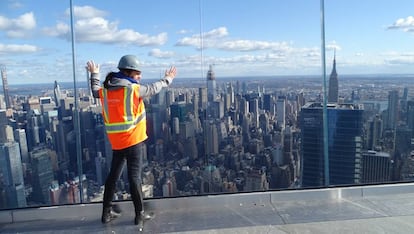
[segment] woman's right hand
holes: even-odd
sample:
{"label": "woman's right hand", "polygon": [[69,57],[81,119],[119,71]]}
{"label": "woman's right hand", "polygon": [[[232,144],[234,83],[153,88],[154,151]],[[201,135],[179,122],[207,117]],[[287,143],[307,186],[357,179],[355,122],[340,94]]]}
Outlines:
{"label": "woman's right hand", "polygon": [[165,76],[167,76],[173,79],[175,78],[177,71],[177,70],[175,66],[171,66],[170,69],[165,71]]}

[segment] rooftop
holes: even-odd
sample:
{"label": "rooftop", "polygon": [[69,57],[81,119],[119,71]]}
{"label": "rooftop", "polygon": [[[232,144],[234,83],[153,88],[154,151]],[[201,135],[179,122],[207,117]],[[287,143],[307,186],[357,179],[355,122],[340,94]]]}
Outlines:
{"label": "rooftop", "polygon": [[[155,199],[145,200],[146,209],[154,211],[156,215],[155,219],[145,223],[145,233],[394,233],[412,233],[414,229],[414,183],[395,184],[304,190],[295,190],[234,194]],[[0,211],[0,233],[127,233],[136,232],[137,228],[133,223],[133,210],[131,201],[118,202],[123,210],[122,216],[107,225],[100,223],[101,203],[86,204]]]}

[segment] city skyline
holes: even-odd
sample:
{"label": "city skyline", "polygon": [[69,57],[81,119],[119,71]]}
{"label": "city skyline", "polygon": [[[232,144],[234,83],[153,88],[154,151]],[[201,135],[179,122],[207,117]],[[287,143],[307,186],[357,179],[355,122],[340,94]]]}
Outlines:
{"label": "city skyline", "polygon": [[[300,188],[318,185],[305,183],[308,175],[302,172],[309,165],[307,145],[312,145],[312,138],[321,143],[321,134],[309,139],[306,128],[311,127],[320,130],[320,126],[313,126],[312,118],[316,124],[322,121],[322,98],[318,79],[301,82],[286,80],[264,80],[224,81],[218,78],[216,99],[207,100],[208,87],[204,86],[204,82],[192,82],[184,86],[172,87],[147,101],[148,138],[144,160],[144,189],[148,197],[188,196],[201,194]],[[86,91],[80,95],[81,117],[82,178],[83,184],[79,184],[73,122],[73,97],[70,91],[61,88],[55,83],[55,95],[48,96],[12,95],[12,109],[0,111],[4,128],[0,134],[0,144],[4,149],[0,159],[9,163],[1,170],[26,174],[24,183],[18,180],[0,188],[0,192],[13,191],[12,196],[0,202],[0,208],[73,203],[81,202],[81,195],[84,201],[100,201],[103,182],[111,159],[99,109]],[[332,108],[328,115],[332,137],[329,145],[334,147],[332,160],[336,162],[344,152],[342,146],[356,151],[345,151],[356,160],[348,161],[355,164],[355,175],[347,174],[357,184],[368,182],[385,182],[412,179],[411,146],[411,137],[413,130],[413,85],[410,81],[398,82],[391,78],[382,80],[360,79],[356,82],[351,79],[342,79],[337,107]],[[352,123],[347,113],[360,116],[354,122],[355,137],[344,137],[343,133],[348,133]],[[128,199],[128,183],[120,183],[118,196],[120,200]],[[16,167],[20,155],[12,152],[14,140],[21,146],[21,168]],[[306,113],[306,105],[314,105],[320,114],[314,118]],[[329,173],[335,178],[344,171],[333,164]],[[332,179],[332,185],[349,184],[353,181]],[[378,170],[375,163],[380,160],[384,173],[372,173]],[[378,100],[388,100],[388,108],[382,109]],[[360,167],[365,159],[371,166]],[[354,103],[346,110],[347,103]],[[393,166],[401,163],[402,168]],[[29,174],[34,180],[27,179]],[[363,112],[356,107],[363,107]],[[320,159],[321,153],[315,154]]]}
{"label": "city skyline", "polygon": [[[74,0],[74,23],[76,43],[76,79],[83,81],[85,76],[84,63],[92,58],[102,65],[102,73],[115,70],[118,58],[124,54],[135,54],[141,59],[144,78],[157,78],[169,65],[176,65],[179,71],[179,78],[205,78],[209,64],[214,64],[214,70],[221,77],[321,74],[320,1],[304,1],[292,3],[279,1],[268,1],[258,4],[252,1],[239,2],[233,1],[192,1],[165,3],[161,1],[141,2],[127,1],[124,6],[119,7],[113,2]],[[334,50],[336,54],[338,72],[342,75],[357,74],[413,74],[414,52],[412,48],[414,21],[411,10],[414,6],[412,1],[400,0],[396,2],[352,1],[343,2],[325,1],[326,69],[328,75],[331,70]],[[73,81],[70,34],[69,1],[62,2],[48,1],[41,5],[29,0],[10,0],[1,3],[0,18],[0,52],[2,56],[0,64],[7,69],[9,85],[17,84],[34,83],[68,82]],[[199,40],[202,31],[203,41]]]}

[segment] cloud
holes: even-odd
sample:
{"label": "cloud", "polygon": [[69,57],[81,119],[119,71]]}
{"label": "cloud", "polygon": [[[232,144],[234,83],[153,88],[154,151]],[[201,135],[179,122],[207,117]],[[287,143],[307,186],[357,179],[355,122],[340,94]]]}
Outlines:
{"label": "cloud", "polygon": [[22,15],[14,19],[10,19],[0,15],[0,30],[4,30],[5,31],[7,36],[11,38],[22,38],[28,36],[30,31],[36,27],[36,21],[33,12],[29,12]]}
{"label": "cloud", "polygon": [[264,41],[244,40],[231,40],[220,43],[216,46],[216,47],[223,50],[230,51],[247,51],[268,50],[273,50],[277,51],[284,50],[288,50],[289,45],[285,42],[270,42]]}
{"label": "cloud", "polygon": [[11,0],[9,0],[9,8],[14,9],[22,8],[23,6],[23,4],[16,0],[17,1]]}
{"label": "cloud", "polygon": [[218,38],[222,38],[226,36],[228,36],[228,32],[226,27],[220,27],[216,29],[214,29],[208,32],[203,34],[203,37],[206,39],[210,39],[210,38],[214,39]]}
{"label": "cloud", "polygon": [[414,18],[413,16],[409,16],[404,19],[405,18],[401,18],[396,21],[391,25],[386,28],[390,30],[396,29],[400,29],[406,32],[414,32]]}
{"label": "cloud", "polygon": [[397,57],[399,58],[385,59],[385,63],[387,64],[394,65],[413,65],[414,63],[414,57]]}
{"label": "cloud", "polygon": [[48,36],[55,37],[69,34],[70,30],[70,26],[64,23],[60,22],[56,24],[56,26],[52,28],[48,27],[43,28],[43,33]]}
{"label": "cloud", "polygon": [[321,59],[320,58],[321,54],[319,50],[318,51],[314,50],[313,51],[311,50],[306,53],[304,53],[304,57],[311,58]]}
{"label": "cloud", "polygon": [[[74,10],[73,8],[75,18],[80,19],[85,19],[97,17],[103,17],[107,15],[107,13],[106,12],[95,8],[91,6],[74,6]],[[70,17],[70,8],[66,9],[65,14],[66,16]]]}
{"label": "cloud", "polygon": [[185,34],[189,33],[189,31],[184,29],[180,30],[176,33],[179,34]]}
{"label": "cloud", "polygon": [[326,45],[326,50],[329,51],[335,50],[336,51],[340,51],[342,48],[334,41],[329,43]]}
{"label": "cloud", "polygon": [[199,35],[198,37],[193,35],[192,37],[185,37],[179,40],[175,45],[178,46],[189,46],[200,47],[200,43],[201,43]]}
{"label": "cloud", "polygon": [[[226,28],[222,27],[203,34],[209,36],[203,39],[203,47],[216,49],[222,51],[244,52],[235,56],[224,57],[221,55],[203,57],[204,64],[217,64],[223,67],[255,67],[260,70],[269,70],[282,72],[286,73],[286,70],[293,69],[299,69],[304,72],[304,68],[310,69],[314,69],[320,66],[320,47],[293,47],[294,42],[279,41],[250,40],[242,39],[231,39]],[[191,46],[200,49],[200,36],[195,34],[181,39],[176,43],[176,46]],[[188,56],[178,62],[186,65],[191,64],[197,65],[200,64],[200,56]],[[335,48],[339,50],[341,49],[334,41],[326,47],[331,49]]]}
{"label": "cloud", "polygon": [[[204,33],[203,34],[203,47],[206,48],[211,47],[215,47],[216,41],[221,38],[228,36],[228,32],[226,27],[220,27]],[[190,37],[185,37],[179,40],[176,44],[176,46],[192,46],[197,48],[200,49],[200,45],[201,43],[199,34],[194,34]]]}
{"label": "cloud", "polygon": [[147,54],[150,56],[163,59],[167,59],[172,57],[174,56],[174,52],[170,51],[162,51],[159,49],[153,49]]}
{"label": "cloud", "polygon": [[122,44],[135,44],[140,46],[144,46],[163,45],[167,40],[167,34],[163,33],[153,36],[146,34],[142,34],[131,29],[118,29],[118,22],[110,22],[100,17],[91,18],[82,20],[78,20],[75,25],[76,31],[76,35],[77,39],[81,42],[97,42],[113,44],[121,43]]}
{"label": "cloud", "polygon": [[10,44],[6,45],[4,44],[0,44],[0,54],[18,54],[29,53],[33,53],[39,51],[39,48],[35,46],[31,45],[23,44],[24,45]]}
{"label": "cloud", "polygon": [[410,65],[414,64],[414,52],[404,52],[402,53],[394,51],[392,51],[383,54],[386,59],[384,59],[384,61],[386,64],[395,65]]}
{"label": "cloud", "polygon": [[[91,42],[109,44],[132,44],[140,46],[157,46],[165,44],[168,39],[167,33],[161,33],[154,35],[143,34],[130,29],[119,29],[118,26],[119,22],[113,21],[109,21],[102,17],[106,13],[89,6],[83,7],[75,7],[75,14],[77,14],[79,18],[75,23],[74,28],[77,42]],[[43,31],[46,35],[59,37],[66,40],[70,40],[70,26],[62,22],[59,22],[53,27],[44,28]]]}
{"label": "cloud", "polygon": [[[213,48],[225,51],[234,51],[245,52],[252,51],[267,50],[275,52],[281,52],[288,51],[292,50],[288,42],[283,42],[264,41],[250,40],[240,40],[242,39],[234,40],[228,37],[229,33],[226,27],[220,27],[204,33],[203,34],[203,48]],[[191,46],[200,49],[201,47],[200,35],[195,34],[190,37],[185,37],[179,40],[175,45],[178,46]]]}

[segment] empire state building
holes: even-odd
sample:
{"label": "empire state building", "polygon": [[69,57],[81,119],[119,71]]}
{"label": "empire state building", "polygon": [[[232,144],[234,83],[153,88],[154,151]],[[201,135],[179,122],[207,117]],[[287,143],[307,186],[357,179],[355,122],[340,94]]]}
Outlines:
{"label": "empire state building", "polygon": [[338,101],[338,75],[336,69],[336,61],[335,56],[334,54],[333,67],[329,80],[328,100],[328,103],[337,103]]}

